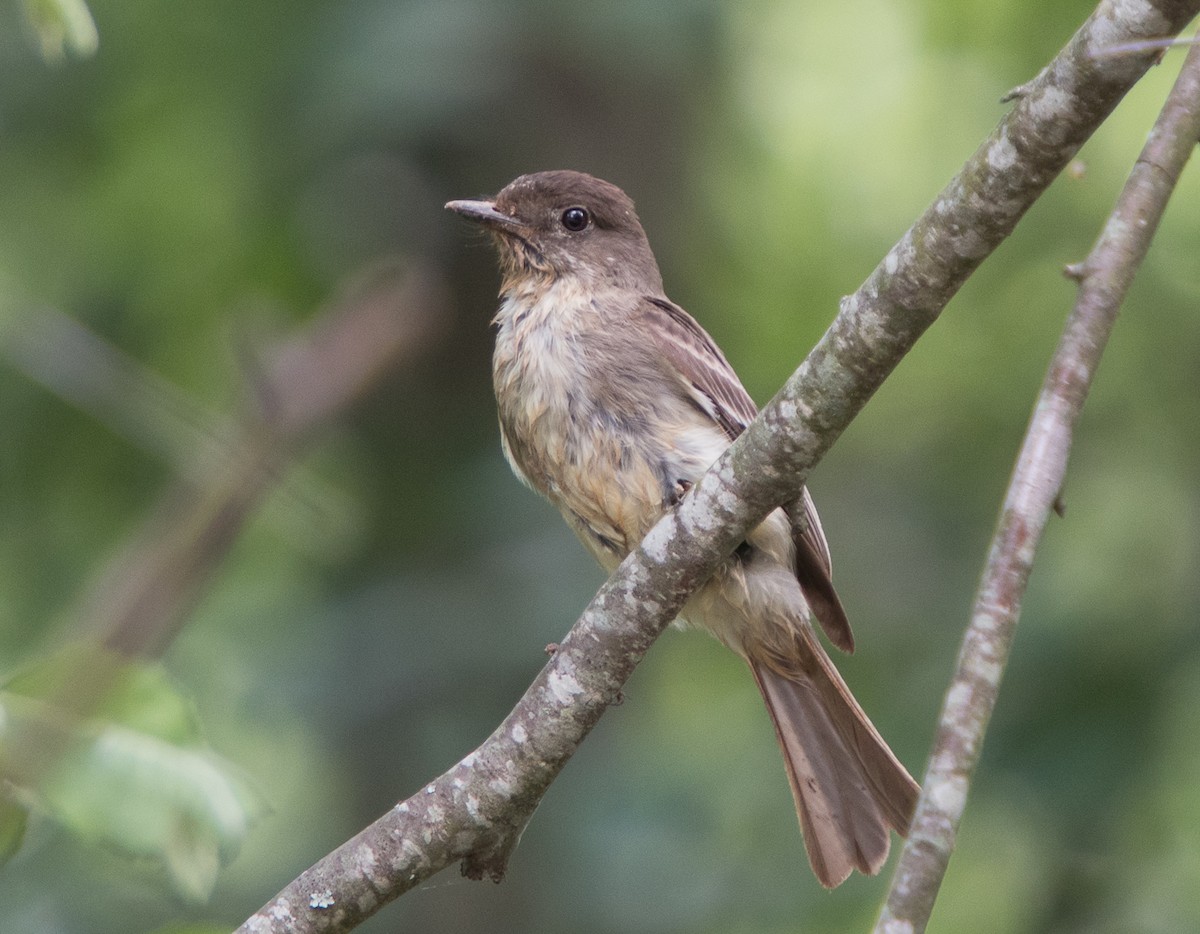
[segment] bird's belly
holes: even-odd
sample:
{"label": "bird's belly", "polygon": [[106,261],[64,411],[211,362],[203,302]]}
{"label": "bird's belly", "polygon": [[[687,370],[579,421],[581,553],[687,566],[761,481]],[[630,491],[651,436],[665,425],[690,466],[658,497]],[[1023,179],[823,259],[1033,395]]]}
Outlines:
{"label": "bird's belly", "polygon": [[583,401],[584,395],[564,394],[562,399],[548,401],[532,419],[528,408],[519,413],[500,411],[505,453],[514,469],[526,482],[556,505],[570,525],[602,564],[610,570],[631,550],[675,499],[708,468],[729,443],[715,426],[688,424],[659,412],[615,413]]}
{"label": "bird's belly", "polygon": [[663,484],[655,455],[641,439],[592,415],[549,407],[534,420],[501,417],[505,452],[516,473],[559,508],[568,522],[605,566],[614,566],[637,542],[665,507]]}

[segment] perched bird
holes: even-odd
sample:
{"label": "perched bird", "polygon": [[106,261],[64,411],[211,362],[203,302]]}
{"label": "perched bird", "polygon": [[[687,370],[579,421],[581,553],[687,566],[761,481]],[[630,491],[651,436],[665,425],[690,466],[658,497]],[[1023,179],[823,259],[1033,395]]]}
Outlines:
{"label": "perched bird", "polygon": [[[757,415],[755,405],[717,345],[691,316],[665,296],[658,266],[630,199],[615,185],[576,171],[551,171],[521,176],[490,200],[450,201],[445,207],[485,227],[493,235],[502,272],[493,371],[504,454],[519,478],[553,503],[590,551],[610,573]],[[836,647],[853,650],[851,628],[831,582],[829,549],[808,491],[801,487],[792,506],[772,512],[685,606],[680,621],[711,633],[748,662],[776,729],[811,865],[822,885],[836,887],[855,869],[874,875],[887,859],[891,829],[906,834],[919,790],[854,698],[816,637],[811,621],[814,616]]]}

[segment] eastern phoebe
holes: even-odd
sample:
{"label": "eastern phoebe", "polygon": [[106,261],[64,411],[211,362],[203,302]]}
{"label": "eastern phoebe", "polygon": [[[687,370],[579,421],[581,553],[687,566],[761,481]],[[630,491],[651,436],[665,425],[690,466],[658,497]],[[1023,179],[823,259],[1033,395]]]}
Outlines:
{"label": "eastern phoebe", "polygon": [[[757,415],[755,405],[718,347],[696,321],[664,295],[660,272],[631,200],[616,186],[580,172],[553,171],[521,176],[491,200],[451,201],[446,207],[484,226],[494,237],[502,272],[493,371],[504,453],[519,478],[554,504],[583,543],[610,573]],[[709,632],[748,661],[776,729],[812,868],[823,886],[838,886],[854,868],[874,875],[887,859],[891,829],[906,834],[919,790],[855,700],[815,635],[811,622],[814,615],[835,646],[852,651],[851,628],[830,580],[830,554],[808,490],[800,488],[795,504],[771,513],[684,607],[680,620]]]}

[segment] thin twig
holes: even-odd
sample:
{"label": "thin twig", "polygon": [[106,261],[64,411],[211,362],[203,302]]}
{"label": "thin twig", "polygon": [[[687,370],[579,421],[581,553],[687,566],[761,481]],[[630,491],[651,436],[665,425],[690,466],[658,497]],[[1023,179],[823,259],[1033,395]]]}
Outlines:
{"label": "thin twig", "polygon": [[1157,50],[1165,50],[1170,48],[1195,45],[1200,39],[1194,35],[1190,37],[1183,37],[1149,40],[1131,43],[1123,43],[1098,50],[1094,53],[1097,57],[1129,54]]}
{"label": "thin twig", "polygon": [[1193,46],[1147,143],[1095,247],[1074,276],[1081,276],[1077,299],[1045,379],[1007,493],[953,679],[945,699],[934,749],[909,839],[904,848],[876,934],[918,934],[925,929],[952,851],[970,784],[1010,650],[1039,539],[1060,494],[1074,430],[1120,306],[1149,245],[1182,170],[1200,135],[1200,47]]}

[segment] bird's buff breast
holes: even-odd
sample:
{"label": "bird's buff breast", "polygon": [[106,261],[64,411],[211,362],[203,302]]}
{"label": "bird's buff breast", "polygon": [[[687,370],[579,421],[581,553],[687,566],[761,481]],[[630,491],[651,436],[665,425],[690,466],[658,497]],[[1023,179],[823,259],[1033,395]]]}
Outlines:
{"label": "bird's buff breast", "polygon": [[586,295],[567,278],[543,289],[541,294],[508,295],[498,310],[493,372],[505,456],[520,478],[556,505],[590,551],[610,571],[641,538],[665,508],[672,472],[689,480],[703,471],[724,446],[705,425],[689,423],[690,407],[672,398],[663,380],[641,368],[639,380],[623,379],[629,348],[623,346],[620,322],[607,315],[602,296]]}

